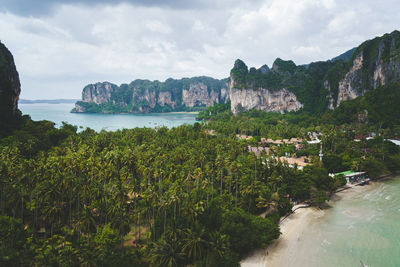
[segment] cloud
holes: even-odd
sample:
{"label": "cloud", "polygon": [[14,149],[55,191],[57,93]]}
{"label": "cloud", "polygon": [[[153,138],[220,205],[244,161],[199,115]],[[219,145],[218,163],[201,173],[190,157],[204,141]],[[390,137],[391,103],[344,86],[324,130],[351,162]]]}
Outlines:
{"label": "cloud", "polygon": [[[108,5],[131,4],[129,5],[148,7],[156,7],[176,9],[204,9],[225,8],[228,6],[235,5],[243,0],[164,0],[34,0],[36,1],[28,0],[2,0],[2,7],[0,7],[0,11],[7,11],[22,15],[28,15],[38,16],[47,15],[53,12],[61,5],[78,5],[86,7],[96,7]],[[256,3],[260,0],[253,0],[252,3]]]}
{"label": "cloud", "polygon": [[329,59],[342,53],[366,40],[393,30],[400,25],[399,6],[395,1],[387,0],[377,3],[373,1],[315,0],[289,0],[247,1],[243,0],[193,1],[108,1],[104,0],[80,1],[35,1],[35,7],[31,1],[15,0],[6,0],[3,10],[0,14],[0,37],[14,55],[20,75],[23,89],[22,98],[43,98],[80,97],[82,87],[88,83],[107,80],[119,84],[138,78],[164,80],[169,77],[177,78],[204,75],[220,78],[227,77],[235,59],[240,57],[250,66],[271,65],[276,57],[294,60],[298,65],[313,61]]}

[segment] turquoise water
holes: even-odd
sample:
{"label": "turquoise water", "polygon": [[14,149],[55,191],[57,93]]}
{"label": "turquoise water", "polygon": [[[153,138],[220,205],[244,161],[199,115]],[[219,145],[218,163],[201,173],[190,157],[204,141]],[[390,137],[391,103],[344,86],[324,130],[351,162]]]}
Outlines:
{"label": "turquoise water", "polygon": [[146,127],[156,127],[165,126],[169,128],[175,127],[184,124],[194,124],[197,114],[185,113],[163,113],[141,114],[97,114],[75,113],[70,113],[70,111],[74,106],[74,104],[68,103],[63,103],[59,104],[19,104],[19,108],[23,114],[29,114],[33,120],[47,120],[55,122],[56,126],[60,126],[62,121],[66,122],[73,125],[92,128],[97,131],[105,130],[112,131],[125,128]]}
{"label": "turquoise water", "polygon": [[338,201],[333,201],[331,210],[325,211],[325,215],[312,222],[304,233],[304,239],[299,242],[300,257],[297,266],[344,266],[361,266],[360,261],[370,267],[400,267],[400,176],[390,180],[379,182],[348,192],[340,193]]}

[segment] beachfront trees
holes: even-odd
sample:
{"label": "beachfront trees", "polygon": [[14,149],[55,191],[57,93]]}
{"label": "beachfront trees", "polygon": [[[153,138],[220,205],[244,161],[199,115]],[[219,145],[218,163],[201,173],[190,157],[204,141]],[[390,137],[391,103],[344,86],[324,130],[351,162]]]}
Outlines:
{"label": "beachfront trees", "polygon": [[279,236],[279,229],[276,224],[272,223],[269,219],[265,219],[258,216],[248,214],[243,210],[239,208],[236,208],[224,213],[222,217],[222,221],[221,232],[230,237],[230,246],[233,251],[239,255],[247,253],[258,247],[266,247],[271,241]]}

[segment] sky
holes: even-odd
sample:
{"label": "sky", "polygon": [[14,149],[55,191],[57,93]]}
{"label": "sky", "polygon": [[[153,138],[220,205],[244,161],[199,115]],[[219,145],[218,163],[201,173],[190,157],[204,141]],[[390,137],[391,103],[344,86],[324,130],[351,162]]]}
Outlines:
{"label": "sky", "polygon": [[83,87],[90,83],[108,81],[117,84],[128,83],[136,79],[164,80],[171,77],[176,79],[204,75],[216,78],[227,78],[236,58],[240,58],[249,66],[259,67],[264,64],[271,65],[277,57],[300,64],[330,59],[360,44],[364,41],[400,29],[400,4],[396,0],[201,0],[48,0],[0,0],[0,39],[13,53],[22,84],[21,99],[35,99],[80,98]]}

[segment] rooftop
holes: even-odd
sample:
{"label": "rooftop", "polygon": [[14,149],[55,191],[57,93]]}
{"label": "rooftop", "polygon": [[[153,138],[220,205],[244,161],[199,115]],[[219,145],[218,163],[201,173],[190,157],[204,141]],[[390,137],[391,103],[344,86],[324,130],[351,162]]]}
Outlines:
{"label": "rooftop", "polygon": [[365,172],[357,172],[349,171],[346,171],[342,172],[333,174],[336,176],[338,175],[351,176],[365,174]]}

